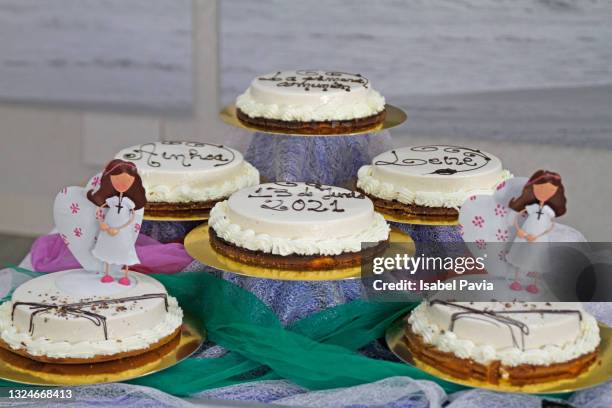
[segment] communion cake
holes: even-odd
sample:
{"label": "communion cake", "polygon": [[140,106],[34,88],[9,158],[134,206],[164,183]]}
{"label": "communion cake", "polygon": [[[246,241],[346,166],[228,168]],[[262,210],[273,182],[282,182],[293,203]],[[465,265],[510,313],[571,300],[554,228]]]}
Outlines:
{"label": "communion cake", "polygon": [[318,70],[299,70],[295,71],[280,71],[256,77],[246,91],[236,99],[237,118],[246,125],[268,131],[304,134],[335,134],[350,133],[375,127],[384,121],[385,113],[385,99],[373,89],[369,80],[362,75],[342,72]]}
{"label": "communion cake", "polygon": [[374,212],[373,202],[362,194],[341,188],[312,183],[294,182],[278,182],[249,187],[233,194],[227,201],[220,202],[212,209],[209,221],[211,246],[219,253],[233,260],[248,264],[275,268],[301,270],[320,270],[359,265],[362,260],[373,256],[386,248],[389,235],[389,227],[382,216]]}
{"label": "communion cake", "polygon": [[600,339],[598,326],[594,317],[584,311],[580,303],[559,302],[454,302],[439,300],[422,302],[409,316],[405,336],[412,355],[421,361],[453,376],[464,379],[474,379],[496,384],[504,382],[519,386],[576,377],[597,361]]}
{"label": "communion cake", "polygon": [[218,201],[226,198],[239,189],[259,183],[259,172],[245,160],[239,152],[226,146],[195,142],[152,142],[124,149],[115,156],[116,158],[135,163],[146,191],[147,201],[145,212],[149,215],[160,215],[208,211]]}
{"label": "communion cake", "polygon": [[10,301],[0,304],[0,346],[13,352],[37,361],[62,364],[95,363],[143,354],[149,351],[158,349],[180,336],[183,313],[176,301],[156,279],[131,271],[131,286],[125,286],[118,283],[104,283],[100,281],[101,274],[83,270],[71,270],[44,275],[24,283],[15,290]]}
{"label": "communion cake", "polygon": [[358,173],[357,187],[374,201],[377,211],[398,217],[417,217],[451,220],[457,220],[459,207],[472,195],[492,194],[498,184],[511,176],[509,172],[503,169],[501,160],[487,152],[476,149],[465,147],[442,145],[428,145],[430,146],[405,147],[385,152],[375,157],[372,164],[361,167]]}

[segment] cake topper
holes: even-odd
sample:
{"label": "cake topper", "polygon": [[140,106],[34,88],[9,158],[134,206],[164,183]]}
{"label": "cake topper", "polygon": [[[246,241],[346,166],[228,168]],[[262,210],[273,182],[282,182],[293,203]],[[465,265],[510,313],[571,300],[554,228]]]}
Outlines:
{"label": "cake topper", "polygon": [[[516,230],[516,236],[513,243],[540,242],[550,242],[550,233],[553,229],[555,224],[554,219],[566,213],[566,199],[564,193],[564,187],[559,174],[544,170],[537,170],[529,179],[523,188],[520,196],[511,199],[508,206],[517,213],[513,224]],[[514,280],[510,286],[512,290],[518,291],[523,289],[518,276],[522,272],[533,278],[533,282],[525,287],[529,293],[538,293],[537,280],[540,272],[546,266],[541,264],[546,259],[540,259],[545,252],[533,245],[513,245],[506,257],[507,261],[516,267]],[[520,218],[524,218],[523,222],[519,226]]]}
{"label": "cake topper", "polygon": [[86,188],[73,186],[62,189],[56,198],[54,206],[54,215],[56,227],[70,251],[85,270],[98,273],[104,272],[100,282],[109,283],[114,281],[110,268],[123,270],[123,275],[117,282],[122,285],[130,285],[129,266],[141,263],[134,247],[139,233],[146,202],[145,191],[135,165],[129,162],[117,159],[110,162],[102,173],[92,178]]}
{"label": "cake topper", "polygon": [[95,218],[99,221],[99,232],[92,253],[97,258],[104,262],[104,272],[103,283],[110,283],[114,280],[109,273],[109,264],[123,266],[124,276],[118,280],[121,285],[129,285],[129,266],[140,263],[135,248],[135,244],[132,239],[133,234],[128,228],[134,228],[135,211],[143,208],[146,203],[145,191],[140,177],[133,163],[115,159],[106,166],[100,181],[100,187],[97,191],[91,190],[87,193],[87,198],[98,207]]}
{"label": "cake topper", "polygon": [[[555,222],[555,218],[566,214],[566,200],[561,177],[558,173],[545,170],[537,170],[530,178],[518,177],[507,180],[499,184],[493,196],[481,195],[470,197],[461,207],[459,217],[463,238],[474,255],[486,256],[485,266],[488,273],[500,278],[509,280],[509,289],[513,291],[525,290],[534,295],[540,292],[538,281],[540,275],[550,269],[550,244],[557,242],[586,242],[584,236],[578,231],[568,226]],[[526,282],[521,282],[525,277],[530,279]]]}

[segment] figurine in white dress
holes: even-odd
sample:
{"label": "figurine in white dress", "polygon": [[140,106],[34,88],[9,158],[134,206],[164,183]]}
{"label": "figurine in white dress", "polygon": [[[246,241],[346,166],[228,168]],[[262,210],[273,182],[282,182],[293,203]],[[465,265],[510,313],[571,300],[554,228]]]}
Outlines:
{"label": "figurine in white dress", "polygon": [[[519,280],[519,273],[525,273],[534,279],[533,283],[527,286],[526,290],[531,293],[538,293],[537,279],[541,271],[547,268],[549,261],[547,248],[541,245],[532,245],[530,244],[549,242],[549,234],[553,229],[555,225],[554,219],[566,213],[566,199],[564,193],[564,188],[560,177],[557,173],[540,170],[533,174],[523,189],[521,196],[513,198],[508,206],[519,213],[514,222],[517,234],[513,244],[506,258],[508,262],[517,268],[514,281],[509,287],[514,290],[521,290],[522,286]],[[519,221],[526,215],[526,220],[519,226]]]}
{"label": "figurine in white dress", "polygon": [[88,192],[87,196],[94,204],[98,206],[97,217],[100,229],[96,242],[92,251],[93,256],[103,261],[105,265],[104,276],[101,282],[108,283],[113,282],[113,278],[109,272],[110,264],[123,267],[124,275],[118,282],[124,285],[130,285],[129,275],[129,266],[140,263],[139,259],[136,253],[133,236],[134,232],[135,211],[143,208],[146,202],[145,191],[140,177],[137,172],[136,166],[132,163],[120,160],[113,160],[107,165],[101,178],[100,187],[96,193],[92,190]]}

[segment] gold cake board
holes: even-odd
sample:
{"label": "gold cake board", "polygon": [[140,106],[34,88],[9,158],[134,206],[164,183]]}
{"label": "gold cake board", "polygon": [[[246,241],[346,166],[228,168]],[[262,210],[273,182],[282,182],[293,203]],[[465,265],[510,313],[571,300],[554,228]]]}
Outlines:
{"label": "gold cake board", "polygon": [[140,378],[169,368],[188,358],[195,353],[205,340],[205,331],[193,322],[196,321],[186,316],[181,329],[181,334],[167,344],[159,348],[140,355],[107,362],[84,364],[55,364],[38,362],[0,348],[0,379],[16,383],[40,386],[66,386],[87,385],[125,381]]}
{"label": "gold cake board", "polygon": [[[300,271],[268,268],[244,264],[230,259],[217,253],[211,246],[209,238],[209,225],[201,225],[192,230],[185,238],[184,243],[185,248],[189,255],[203,264],[222,271],[250,277],[292,281],[329,281],[361,278],[361,266],[339,269],[315,271]],[[389,239],[391,244],[404,244],[408,246],[408,251],[414,253],[415,247],[410,235],[392,228]]]}
{"label": "gold cake board", "polygon": [[237,118],[235,105],[232,104],[225,107],[219,114],[221,120],[232,126],[250,131],[274,135],[278,135],[304,137],[324,137],[347,136],[357,135],[377,132],[397,127],[407,120],[407,116],[404,111],[399,108],[392,105],[386,105],[386,113],[384,122],[376,126],[367,129],[363,129],[353,133],[331,134],[309,134],[287,133],[257,128],[243,123]]}
{"label": "gold cake board", "polygon": [[424,217],[407,215],[400,217],[380,212],[379,212],[387,221],[402,224],[420,225],[429,226],[459,226],[459,220],[450,220],[442,218],[430,217]]}
{"label": "gold cake board", "polygon": [[158,221],[173,222],[196,221],[205,221],[209,219],[210,209],[205,211],[199,211],[187,212],[183,214],[179,214],[171,212],[168,212],[168,214],[160,215],[158,214],[154,215],[150,215],[145,212],[142,220],[149,221]]}
{"label": "gold cake board", "polygon": [[575,378],[521,386],[515,386],[505,382],[497,384],[471,379],[459,379],[437,369],[413,357],[404,340],[404,335],[406,326],[404,317],[397,320],[387,329],[385,339],[390,350],[402,361],[436,377],[454,383],[471,387],[487,389],[492,391],[534,394],[565,393],[578,391],[596,386],[612,379],[612,328],[599,322],[601,341],[598,361],[593,364],[587,371]]}

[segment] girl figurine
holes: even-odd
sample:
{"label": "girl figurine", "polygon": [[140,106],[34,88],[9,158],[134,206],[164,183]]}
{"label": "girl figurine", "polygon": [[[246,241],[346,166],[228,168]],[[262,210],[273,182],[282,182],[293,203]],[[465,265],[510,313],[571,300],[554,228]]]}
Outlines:
{"label": "girl figurine", "polygon": [[[113,282],[113,278],[109,273],[109,264],[123,266],[124,275],[118,282],[123,285],[130,285],[129,274],[129,266],[141,263],[136,252],[133,236],[134,230],[135,211],[143,208],[146,202],[145,192],[135,164],[117,159],[110,162],[106,167],[102,175],[99,189],[95,192],[91,189],[87,194],[88,199],[98,207],[96,216],[99,222],[100,231],[92,251],[92,255],[104,262],[104,277],[100,280],[105,283]],[[108,207],[105,215],[103,208]]]}
{"label": "girl figurine", "polygon": [[[562,216],[566,211],[566,199],[564,193],[564,189],[561,178],[558,173],[538,169],[530,178],[524,187],[521,195],[510,200],[509,207],[519,213],[515,219],[514,223],[517,233],[515,240],[506,258],[509,263],[516,267],[514,282],[509,286],[513,290],[521,290],[522,286],[518,279],[520,271],[527,272],[527,276],[535,278],[533,282],[526,287],[527,291],[534,294],[538,293],[537,279],[540,271],[548,267],[547,252],[548,248],[543,245],[531,245],[531,243],[541,243],[550,242],[548,234],[553,230],[555,217]],[[519,226],[519,217],[526,215],[526,220]]]}

